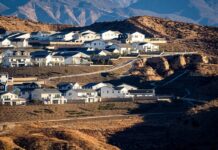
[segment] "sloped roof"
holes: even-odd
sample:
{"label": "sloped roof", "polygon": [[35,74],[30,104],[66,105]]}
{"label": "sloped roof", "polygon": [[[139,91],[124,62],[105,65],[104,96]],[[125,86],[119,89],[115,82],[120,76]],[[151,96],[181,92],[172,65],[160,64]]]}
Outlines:
{"label": "sloped roof", "polygon": [[32,51],[30,55],[34,58],[43,58],[47,57],[50,53],[50,52],[42,50],[43,51],[37,51],[33,52]]}

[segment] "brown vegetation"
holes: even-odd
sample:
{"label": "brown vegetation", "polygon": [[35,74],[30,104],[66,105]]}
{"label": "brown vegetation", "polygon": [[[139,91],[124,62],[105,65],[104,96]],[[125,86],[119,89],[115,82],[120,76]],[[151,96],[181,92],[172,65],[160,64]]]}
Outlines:
{"label": "brown vegetation", "polygon": [[9,31],[14,31],[27,32],[44,31],[56,31],[68,28],[73,26],[68,25],[54,24],[47,24],[36,22],[30,20],[26,20],[11,16],[0,16],[0,29],[6,30]]}

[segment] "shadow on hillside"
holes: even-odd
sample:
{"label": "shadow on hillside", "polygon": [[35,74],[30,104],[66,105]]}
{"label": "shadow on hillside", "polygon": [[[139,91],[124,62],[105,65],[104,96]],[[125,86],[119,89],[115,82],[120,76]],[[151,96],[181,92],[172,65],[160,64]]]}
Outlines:
{"label": "shadow on hillside", "polygon": [[146,81],[143,76],[127,76],[112,80],[106,82],[114,84],[115,86],[124,83],[143,89],[155,88],[156,86],[156,91],[157,95],[173,95],[177,97],[183,97],[190,98],[198,100],[205,100],[209,101],[209,100],[218,98],[218,76],[208,76],[210,77],[204,76],[192,76],[188,73],[177,79],[175,81],[168,84],[164,86],[163,85],[167,83],[182,73],[185,70],[180,70],[160,81]]}
{"label": "shadow on hillside", "polygon": [[[146,104],[139,104],[138,108],[129,112],[130,113],[138,113],[165,112],[165,114],[159,114],[147,115],[143,116],[143,122],[135,125],[122,131],[118,132],[111,136],[108,140],[109,143],[118,147],[123,150],[182,150],[186,149],[201,150],[216,150],[218,147],[218,129],[217,131],[218,123],[218,108],[212,108],[208,110],[199,112],[199,113],[191,115],[186,113],[190,108],[190,106],[188,106],[184,103],[178,102],[172,103]],[[174,112],[185,112],[183,113],[172,113]]]}

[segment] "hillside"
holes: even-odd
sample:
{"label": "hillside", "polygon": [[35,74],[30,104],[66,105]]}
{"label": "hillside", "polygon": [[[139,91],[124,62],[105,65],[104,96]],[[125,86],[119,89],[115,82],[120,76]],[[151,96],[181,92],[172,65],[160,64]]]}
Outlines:
{"label": "hillside", "polygon": [[0,16],[0,30],[5,31],[3,30],[14,31],[28,32],[41,31],[56,31],[64,29],[73,26],[68,25],[54,24],[47,24],[36,22],[30,20],[26,20],[15,17],[12,17]]}

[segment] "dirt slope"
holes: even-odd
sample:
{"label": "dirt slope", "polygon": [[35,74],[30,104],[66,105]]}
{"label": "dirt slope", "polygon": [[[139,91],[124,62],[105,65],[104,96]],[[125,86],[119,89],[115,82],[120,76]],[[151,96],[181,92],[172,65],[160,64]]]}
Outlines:
{"label": "dirt slope", "polygon": [[30,20],[26,20],[15,17],[12,17],[0,16],[0,28],[1,30],[16,31],[26,32],[43,31],[55,31],[64,29],[73,26],[68,25],[52,24],[44,24],[39,22],[35,22]]}

